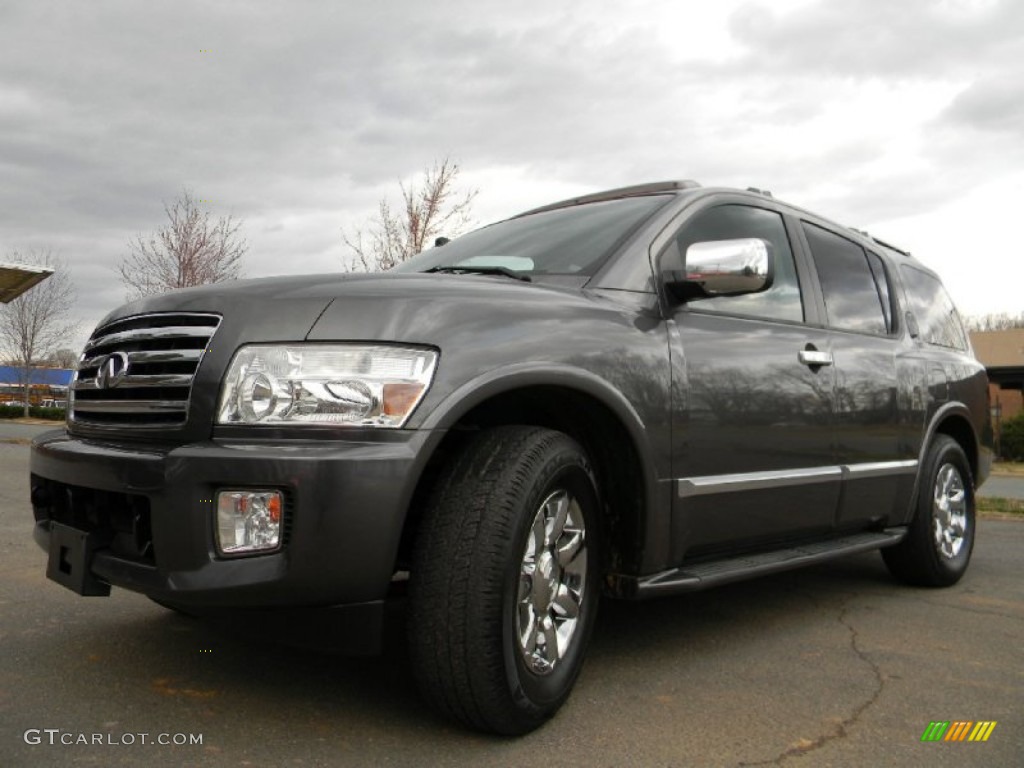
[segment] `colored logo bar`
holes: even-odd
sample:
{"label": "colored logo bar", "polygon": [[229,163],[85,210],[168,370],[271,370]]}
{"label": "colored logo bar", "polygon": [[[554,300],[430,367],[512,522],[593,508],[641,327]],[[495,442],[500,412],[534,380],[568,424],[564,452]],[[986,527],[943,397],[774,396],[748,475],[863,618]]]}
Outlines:
{"label": "colored logo bar", "polygon": [[959,742],[967,741],[978,742],[988,741],[998,721],[931,721],[920,738],[922,742],[954,741]]}

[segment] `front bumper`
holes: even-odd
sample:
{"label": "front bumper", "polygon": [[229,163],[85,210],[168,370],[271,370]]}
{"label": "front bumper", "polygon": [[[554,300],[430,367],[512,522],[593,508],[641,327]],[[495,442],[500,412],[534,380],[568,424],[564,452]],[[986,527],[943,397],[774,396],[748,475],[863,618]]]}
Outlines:
{"label": "front bumper", "polygon": [[[216,440],[162,448],[80,439],[61,431],[45,433],[34,442],[31,455],[32,501],[36,521],[35,540],[51,552],[51,526],[63,536],[70,528],[90,537],[87,572],[100,583],[126,588],[173,605],[202,610],[329,608],[336,614],[339,606],[382,607],[393,577],[400,538],[430,432],[396,430],[375,441],[303,440]],[[285,492],[283,547],[276,553],[228,558],[218,555],[215,543],[215,493],[224,488],[273,488]]]}

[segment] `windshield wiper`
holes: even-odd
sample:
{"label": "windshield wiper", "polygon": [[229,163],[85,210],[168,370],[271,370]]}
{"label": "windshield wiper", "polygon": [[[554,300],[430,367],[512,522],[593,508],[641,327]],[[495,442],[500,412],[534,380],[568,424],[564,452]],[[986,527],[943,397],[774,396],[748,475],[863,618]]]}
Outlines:
{"label": "windshield wiper", "polygon": [[465,266],[451,265],[449,266],[437,266],[423,271],[427,273],[475,274],[494,275],[499,275],[527,282],[532,282],[532,278],[528,275],[517,272],[506,267],[496,266]]}

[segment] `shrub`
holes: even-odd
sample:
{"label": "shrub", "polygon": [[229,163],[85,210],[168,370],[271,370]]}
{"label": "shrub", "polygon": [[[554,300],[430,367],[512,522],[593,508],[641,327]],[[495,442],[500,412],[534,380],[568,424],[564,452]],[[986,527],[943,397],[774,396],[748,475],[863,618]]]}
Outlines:
{"label": "shrub", "polygon": [[[59,421],[63,421],[67,412],[63,409],[51,407],[30,406],[28,415],[32,418]],[[23,406],[18,406],[0,405],[0,419],[12,419],[21,418],[24,414],[24,410]]]}
{"label": "shrub", "polygon": [[1012,418],[1002,423],[1000,434],[1000,451],[1003,458],[1016,461],[1024,461],[1024,411]]}
{"label": "shrub", "polygon": [[66,414],[66,410],[59,408],[53,407],[31,406],[29,412],[31,418],[61,421],[65,420]]}

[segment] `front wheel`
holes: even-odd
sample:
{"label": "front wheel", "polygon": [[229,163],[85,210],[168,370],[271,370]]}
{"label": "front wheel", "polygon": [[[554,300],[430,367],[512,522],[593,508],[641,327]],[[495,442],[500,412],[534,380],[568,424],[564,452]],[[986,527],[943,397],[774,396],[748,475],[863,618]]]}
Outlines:
{"label": "front wheel", "polygon": [[410,651],[421,692],[437,709],[473,728],[516,736],[534,729],[555,713],[567,698],[581,668],[599,599],[599,506],[595,481],[583,449],[565,434],[537,427],[514,426],[489,429],[470,441],[441,478],[417,535],[410,586]]}
{"label": "front wheel", "polygon": [[972,473],[966,456],[958,443],[946,435],[937,435],[927,454],[920,481],[914,517],[906,537],[900,544],[882,550],[883,559],[893,575],[909,583],[922,586],[949,586],[959,581],[968,567],[975,539],[976,513]]}

